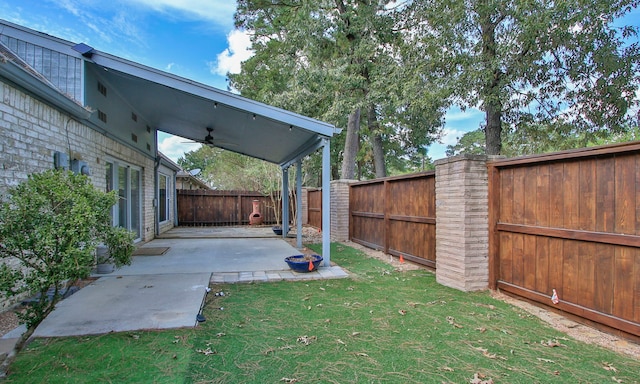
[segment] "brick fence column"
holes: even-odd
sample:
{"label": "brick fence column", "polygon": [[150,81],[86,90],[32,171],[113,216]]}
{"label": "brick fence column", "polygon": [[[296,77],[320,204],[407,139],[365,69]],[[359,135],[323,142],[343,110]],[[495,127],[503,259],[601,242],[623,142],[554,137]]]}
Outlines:
{"label": "brick fence column", "polygon": [[302,211],[301,213],[302,223],[303,225],[307,225],[309,221],[308,216],[308,196],[309,188],[303,187],[302,186],[301,193],[301,207]]}
{"label": "brick fence column", "polygon": [[488,288],[488,177],[486,164],[488,156],[461,155],[436,161],[436,279],[438,283],[464,291],[484,290]]}
{"label": "brick fence column", "polygon": [[334,180],[330,182],[331,204],[331,240],[336,241],[349,241],[349,185],[357,180],[343,180]]}

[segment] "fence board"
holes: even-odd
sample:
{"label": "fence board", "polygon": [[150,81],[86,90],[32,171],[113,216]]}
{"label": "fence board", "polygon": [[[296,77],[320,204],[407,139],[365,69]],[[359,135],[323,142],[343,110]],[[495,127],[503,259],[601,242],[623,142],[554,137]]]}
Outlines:
{"label": "fence board", "polygon": [[350,185],[350,236],[352,241],[397,256],[435,268],[435,172],[427,172],[417,174],[373,180]]}
{"label": "fence board", "polygon": [[322,229],[322,190],[308,190],[308,224],[318,229]]}
{"label": "fence board", "polygon": [[490,262],[494,271],[490,285],[550,306],[551,290],[556,289],[561,301],[556,307],[563,310],[640,338],[640,169],[640,143],[627,144],[516,159],[491,161],[489,165],[493,193],[489,199],[499,199],[498,203],[490,203],[490,209],[500,212],[490,212],[490,249]]}
{"label": "fence board", "polygon": [[[200,190],[177,190],[178,225],[190,226],[199,225],[228,226],[249,224],[249,216],[253,210],[253,200],[258,200],[260,204],[260,212],[263,218],[263,224],[275,224],[277,221],[271,198],[258,192],[244,191],[222,191]],[[291,212],[290,217],[293,217]]]}

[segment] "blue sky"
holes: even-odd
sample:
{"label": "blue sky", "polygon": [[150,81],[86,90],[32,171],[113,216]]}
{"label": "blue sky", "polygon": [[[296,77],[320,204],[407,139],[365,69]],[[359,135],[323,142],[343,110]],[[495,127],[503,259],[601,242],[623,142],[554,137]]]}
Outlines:
{"label": "blue sky", "polygon": [[[227,89],[226,73],[239,71],[241,61],[250,57],[249,40],[244,34],[234,29],[233,20],[236,5],[235,1],[225,0],[0,0],[0,18],[74,42],[83,42],[99,50],[222,89]],[[477,129],[484,118],[483,112],[475,109],[468,109],[464,112],[453,108],[448,113],[441,143],[432,145],[428,153],[433,160],[442,158],[447,145],[456,143],[458,137],[471,130]],[[175,161],[186,151],[197,149],[198,144],[185,143],[183,138],[159,135],[159,149]],[[636,9],[626,17],[636,25],[640,24],[640,10]]]}

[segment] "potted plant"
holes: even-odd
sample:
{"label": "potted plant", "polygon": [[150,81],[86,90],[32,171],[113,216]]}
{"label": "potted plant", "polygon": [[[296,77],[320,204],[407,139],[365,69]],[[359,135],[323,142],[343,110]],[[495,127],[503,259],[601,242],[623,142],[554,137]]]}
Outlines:
{"label": "potted plant", "polygon": [[98,274],[107,274],[112,272],[119,267],[130,264],[132,254],[135,248],[133,241],[133,233],[121,227],[111,227],[104,235],[104,242],[96,248],[96,268]]}

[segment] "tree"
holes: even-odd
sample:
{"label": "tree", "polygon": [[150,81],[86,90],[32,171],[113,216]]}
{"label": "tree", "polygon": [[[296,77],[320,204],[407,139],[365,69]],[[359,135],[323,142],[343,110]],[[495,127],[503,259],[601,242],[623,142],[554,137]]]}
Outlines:
{"label": "tree", "polygon": [[440,52],[442,63],[456,70],[450,78],[456,102],[462,106],[480,106],[486,113],[485,137],[488,154],[500,154],[505,131],[512,134],[542,130],[555,131],[562,137],[571,137],[582,133],[592,137],[613,132],[621,132],[630,121],[629,111],[638,103],[634,98],[640,82],[639,71],[640,48],[637,41],[629,43],[630,38],[637,36],[637,31],[631,27],[614,28],[613,22],[639,5],[638,0],[603,1],[577,0],[544,1],[540,0],[447,0],[443,1],[427,0],[412,3],[410,12],[414,15],[417,43],[429,50]]}
{"label": "tree", "polygon": [[[342,163],[341,178],[354,178],[355,174],[373,173],[384,177],[389,161],[400,158],[428,144],[435,138],[441,126],[447,97],[442,97],[438,81],[440,73],[434,72],[415,73],[405,61],[409,50],[397,25],[404,13],[390,1],[330,0],[295,2],[283,1],[242,0],[238,2],[236,25],[251,32],[255,55],[244,63],[240,74],[230,75],[231,84],[245,96],[266,102],[347,128],[334,147]],[[426,104],[431,108],[419,108]]]}
{"label": "tree", "polygon": [[473,131],[467,132],[461,137],[457,138],[458,142],[454,145],[448,145],[446,151],[446,156],[454,156],[462,154],[477,154],[481,155],[486,153],[486,145],[484,132],[481,128]]}
{"label": "tree", "polygon": [[95,247],[101,243],[107,244],[111,253],[120,264],[130,262],[133,251],[133,234],[121,228],[112,228],[110,213],[118,198],[116,192],[105,193],[95,189],[86,176],[64,171],[51,170],[30,175],[26,181],[8,190],[8,196],[0,206],[0,292],[5,299],[28,294],[36,294],[37,300],[18,315],[21,322],[26,324],[27,330],[19,339],[13,351],[2,364],[3,373],[15,355],[21,349],[40,323],[55,307],[62,298],[65,288],[72,285],[79,279],[88,277],[95,261]]}

